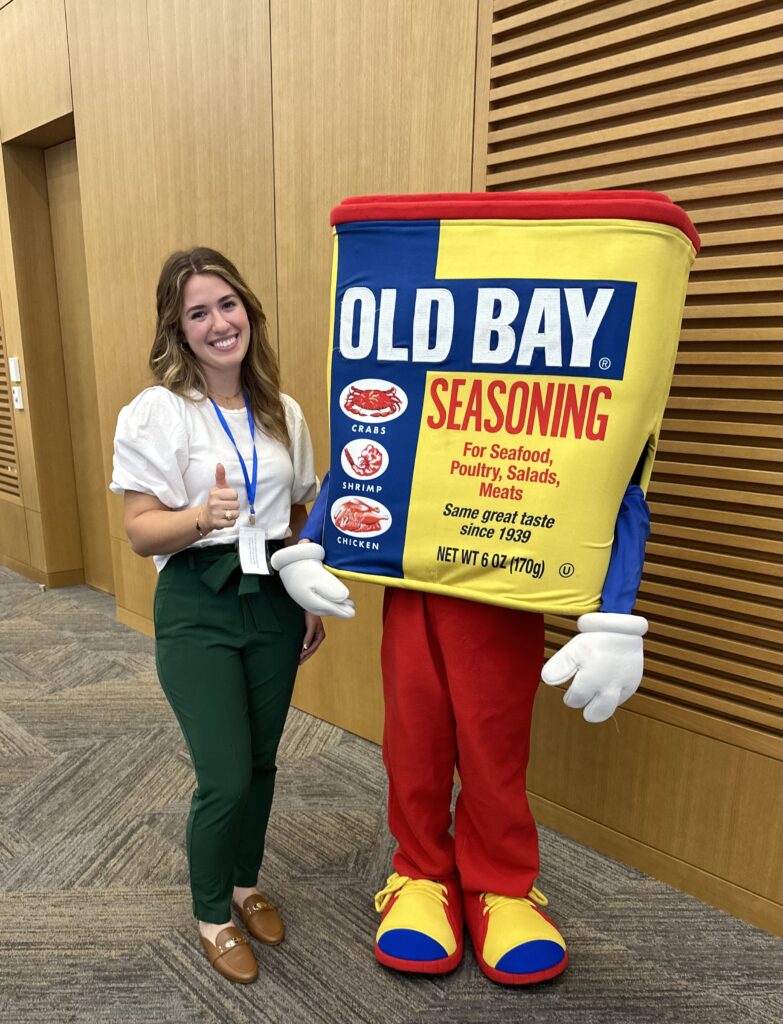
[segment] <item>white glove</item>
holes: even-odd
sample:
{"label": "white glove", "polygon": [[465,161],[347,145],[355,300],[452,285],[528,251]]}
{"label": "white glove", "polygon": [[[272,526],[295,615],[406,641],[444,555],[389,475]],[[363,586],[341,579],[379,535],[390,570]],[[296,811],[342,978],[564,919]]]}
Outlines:
{"label": "white glove", "polygon": [[546,662],[542,671],[542,679],[548,685],[558,686],[574,676],[573,681],[564,696],[564,703],[571,708],[584,708],[583,717],[590,723],[604,722],[637,690],[643,675],[643,637],[648,628],[647,619],[637,615],[599,612],[582,615],[576,622],[580,631]]}
{"label": "white glove", "polygon": [[270,560],[273,569],[279,573],[282,582],[290,597],[306,611],[319,616],[330,615],[342,618],[352,618],[355,614],[355,607],[346,586],[324,568],[322,563],[325,556],[324,547],[315,543],[302,543],[284,547],[275,552]]}

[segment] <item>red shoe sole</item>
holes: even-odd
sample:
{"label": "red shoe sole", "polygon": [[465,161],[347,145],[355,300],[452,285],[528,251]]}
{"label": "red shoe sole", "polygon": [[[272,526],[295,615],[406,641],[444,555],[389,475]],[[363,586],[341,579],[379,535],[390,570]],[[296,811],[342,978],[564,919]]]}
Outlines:
{"label": "red shoe sole", "polygon": [[483,973],[492,981],[501,984],[519,986],[534,984],[552,979],[562,973],[569,964],[567,951],[561,962],[553,967],[542,971],[524,974],[513,974],[501,971],[489,966],[474,948],[476,959]]}
{"label": "red shoe sole", "polygon": [[463,954],[463,948],[461,944],[449,957],[432,961],[415,961],[397,958],[384,953],[376,944],[374,948],[375,958],[384,966],[399,971],[409,973],[432,974],[446,974],[454,970],[460,964]]}

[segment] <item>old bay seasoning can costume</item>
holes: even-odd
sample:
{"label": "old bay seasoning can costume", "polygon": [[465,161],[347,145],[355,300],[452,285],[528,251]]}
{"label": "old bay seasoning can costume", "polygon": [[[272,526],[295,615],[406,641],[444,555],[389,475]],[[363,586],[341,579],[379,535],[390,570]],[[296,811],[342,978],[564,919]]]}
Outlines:
{"label": "old bay seasoning can costume", "polygon": [[[686,213],[660,193],[615,192],[460,194],[355,197],[335,208],[330,367],[331,470],[303,535],[314,542],[279,551],[273,561],[291,595],[310,611],[350,616],[354,607],[336,576],[385,584],[382,654],[385,707],[383,754],[389,782],[389,825],[398,845],[388,883],[375,899],[382,918],[374,949],[379,962],[400,970],[440,974],[457,967],[463,952],[463,914],[481,970],[494,981],[522,985],[554,977],[568,965],[564,939],[542,909],[548,901],[533,885],[539,869],[537,834],[524,789],[532,708],[543,664],[543,612],[578,615],[579,633],[543,667],[543,681],[556,685],[575,677],[564,699],[590,722],[604,721],[641,681],[646,620],[632,614],[650,525],[645,496],[673,370],[688,276],[700,240]],[[450,801],[455,764],[461,781],[451,838]]]}

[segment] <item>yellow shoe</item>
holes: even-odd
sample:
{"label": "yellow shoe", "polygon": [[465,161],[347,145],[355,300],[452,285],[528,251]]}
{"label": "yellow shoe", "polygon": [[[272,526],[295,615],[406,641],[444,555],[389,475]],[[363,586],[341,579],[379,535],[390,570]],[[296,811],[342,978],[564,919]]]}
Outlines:
{"label": "yellow shoe", "polygon": [[513,985],[531,984],[552,978],[564,971],[569,961],[564,939],[548,916],[538,908],[548,906],[548,899],[538,890],[533,887],[527,897],[509,897],[491,893],[465,894],[465,918],[477,960],[483,972],[493,981]]}
{"label": "yellow shoe", "polygon": [[375,940],[375,956],[383,965],[397,970],[418,973],[440,974],[449,972],[458,966],[463,954],[463,928],[461,892],[456,882],[438,882],[425,879],[414,879],[394,873],[387,880],[387,885],[375,896],[375,908],[384,915]]}

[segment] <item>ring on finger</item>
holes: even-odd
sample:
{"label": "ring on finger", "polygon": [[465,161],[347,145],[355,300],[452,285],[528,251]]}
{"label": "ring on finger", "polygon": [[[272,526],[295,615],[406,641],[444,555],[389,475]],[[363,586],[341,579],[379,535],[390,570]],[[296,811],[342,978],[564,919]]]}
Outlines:
{"label": "ring on finger", "polygon": [[234,517],[234,513],[230,510],[225,510],[224,514],[224,518],[229,522],[233,521]]}

